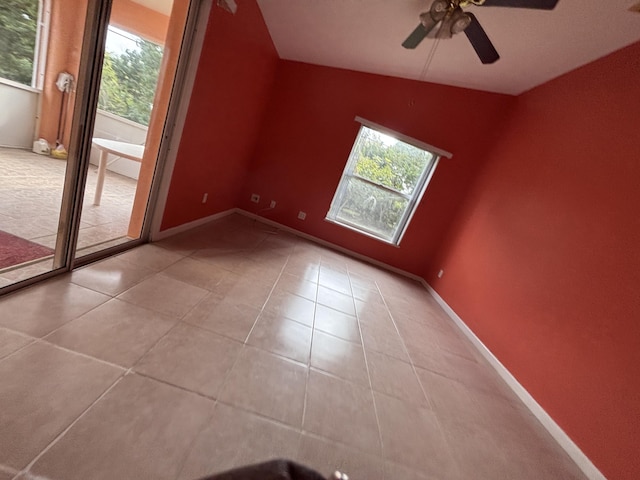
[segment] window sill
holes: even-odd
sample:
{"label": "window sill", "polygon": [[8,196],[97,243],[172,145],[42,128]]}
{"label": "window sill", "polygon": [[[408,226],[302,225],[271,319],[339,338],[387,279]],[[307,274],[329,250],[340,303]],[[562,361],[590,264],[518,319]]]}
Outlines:
{"label": "window sill", "polygon": [[395,243],[391,241],[387,240],[355,227],[345,223],[325,217],[325,221],[339,226],[357,233],[385,244],[386,245],[391,246],[396,248],[400,248],[399,243]]}
{"label": "window sill", "polygon": [[2,84],[19,89],[35,93],[41,93],[41,90],[38,89],[30,86],[26,85],[4,78],[0,78],[0,84]]}

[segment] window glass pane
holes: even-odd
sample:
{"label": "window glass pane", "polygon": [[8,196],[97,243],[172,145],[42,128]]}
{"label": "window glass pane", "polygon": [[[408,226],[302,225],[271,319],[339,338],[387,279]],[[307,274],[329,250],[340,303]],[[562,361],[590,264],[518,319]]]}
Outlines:
{"label": "window glass pane", "polygon": [[163,47],[110,25],[107,34],[102,76],[99,93],[98,108],[148,127],[163,53]]}
{"label": "window glass pane", "polygon": [[[362,124],[327,215],[326,219],[398,246],[437,164],[439,157],[434,153],[412,145],[423,143],[400,134],[395,134],[381,126],[377,131]],[[402,141],[390,135],[395,135],[407,141]]]}
{"label": "window glass pane", "polygon": [[360,140],[353,154],[356,160],[354,172],[357,175],[407,195],[412,195],[425,169],[430,163],[433,157],[430,153],[376,131],[363,126],[360,136]]}
{"label": "window glass pane", "polygon": [[335,219],[362,229],[376,235],[389,240],[393,239],[397,228],[408,204],[407,200],[402,196],[386,190],[354,177],[343,178],[343,189],[337,204],[333,204],[336,209]]}
{"label": "window glass pane", "polygon": [[0,5],[0,77],[8,79],[26,85],[31,85],[32,79],[38,15],[38,0],[1,0]]}

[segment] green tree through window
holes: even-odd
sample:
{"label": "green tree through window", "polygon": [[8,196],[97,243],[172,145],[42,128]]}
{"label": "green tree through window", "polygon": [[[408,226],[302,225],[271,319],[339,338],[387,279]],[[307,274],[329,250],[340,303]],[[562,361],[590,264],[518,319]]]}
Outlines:
{"label": "green tree through window", "polygon": [[417,182],[431,154],[403,142],[398,141],[366,127],[361,134],[361,146],[355,172],[359,176],[389,187],[406,194],[411,194],[415,188]]}
{"label": "green tree through window", "polygon": [[327,219],[394,244],[398,244],[413,212],[418,203],[436,163],[438,156],[431,152],[402,141],[363,125],[360,130],[328,213]]}
{"label": "green tree through window", "polygon": [[148,125],[152,108],[163,52],[162,47],[137,37],[135,41],[135,48],[128,48],[121,53],[113,52],[105,52],[98,104],[99,108],[137,123]]}
{"label": "green tree through window", "polygon": [[0,77],[8,79],[26,85],[32,84],[39,4],[38,0],[0,0]]}

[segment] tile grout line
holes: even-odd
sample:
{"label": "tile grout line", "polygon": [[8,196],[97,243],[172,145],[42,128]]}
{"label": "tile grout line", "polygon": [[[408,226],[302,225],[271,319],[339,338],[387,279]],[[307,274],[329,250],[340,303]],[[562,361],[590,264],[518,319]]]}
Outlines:
{"label": "tile grout line", "polygon": [[353,294],[353,283],[351,277],[351,273],[347,264],[347,276],[352,294],[352,299],[355,313],[356,313],[357,322],[362,348],[369,385],[369,391],[371,396],[378,432],[378,436],[380,444],[380,450],[381,454],[380,456],[383,466],[383,477],[385,476],[384,472],[385,452],[384,444],[382,434],[382,430],[380,422],[380,417],[378,412],[378,408],[375,397],[371,378],[371,374],[367,357],[364,340],[362,333],[360,322],[360,317],[357,309],[356,300]]}
{"label": "tile grout line", "polygon": [[23,474],[28,474],[30,470],[39,459],[43,456],[77,423],[103,398],[117,386],[129,373],[130,369],[123,372],[107,389],[84,410],[65,428],[38,454],[21,470],[19,471],[18,475]]}
{"label": "tile grout line", "polygon": [[231,341],[238,344],[243,345],[243,341],[223,333],[218,332],[205,327],[201,325],[194,324],[184,320],[180,320],[178,323],[182,324],[187,327],[202,331],[212,335],[222,337],[223,339]]}
{"label": "tile grout line", "polygon": [[43,338],[41,339],[37,339],[35,343],[42,343],[50,346],[56,349],[64,351],[71,354],[80,356],[89,360],[95,361],[126,372],[131,367],[126,367],[97,357],[62,346],[60,346]]}
{"label": "tile grout line", "polygon": [[257,316],[251,328],[247,334],[243,342],[244,345],[247,345],[247,342],[257,323],[259,318],[262,316],[265,307],[271,298],[277,284],[280,279],[285,268],[289,260],[289,257],[287,257],[287,260],[281,268],[280,272],[277,277],[272,286],[267,297],[263,303]]}
{"label": "tile grout line", "polygon": [[21,472],[10,467],[0,464],[0,473],[5,473],[9,475],[10,475],[11,480],[12,479],[19,475],[20,473]]}
{"label": "tile grout line", "polygon": [[[227,371],[219,389],[219,396],[223,392],[233,371],[237,364],[243,352],[248,346],[246,342],[249,338],[263,311],[265,306],[271,297],[276,285],[280,278],[285,267],[289,260],[289,256],[282,267],[278,276],[274,282],[269,293],[262,306],[250,330],[242,343],[241,349],[235,359],[233,363]],[[219,401],[216,397],[216,406]]]}
{"label": "tile grout line", "polygon": [[[148,348],[135,360],[129,368],[131,372],[140,375],[134,369],[146,355],[150,353],[165,337],[177,327],[184,324],[191,325],[183,321],[183,319],[199,306],[209,295],[205,295],[181,316],[176,318],[175,323]],[[146,308],[145,309],[158,315],[169,316]],[[120,300],[133,305],[144,308],[138,305],[132,303],[125,300]],[[153,275],[156,275],[161,272],[157,272]]]}
{"label": "tile grout line", "polygon": [[[428,396],[420,378],[417,373],[416,367],[406,345],[404,338],[400,332],[397,324],[379,285],[378,282],[375,282],[383,302],[399,338],[403,349],[409,360],[409,365],[411,366],[414,376],[418,382],[424,398],[427,402],[429,409],[434,415],[434,417],[438,430],[447,446],[450,454],[452,449],[444,433],[440,420],[436,414],[431,401]],[[418,404],[415,408],[425,408],[419,405]],[[399,400],[406,403],[406,400],[400,399]],[[458,465],[454,464],[456,471]]]}
{"label": "tile grout line", "polygon": [[404,339],[399,330],[396,322],[391,311],[388,307],[388,305],[380,289],[380,293],[384,303],[388,311],[393,324],[397,332],[403,347],[409,359],[412,369],[425,398],[429,406],[430,411],[434,414],[434,419],[438,428],[438,430],[448,448],[447,449],[449,454],[454,461],[453,465],[456,471],[458,471],[458,466],[452,453],[453,450],[446,436],[440,420],[434,409],[434,406],[429,398],[423,385],[422,381],[418,375],[414,362],[406,346]]}
{"label": "tile grout line", "polygon": [[[179,389],[189,393],[197,395],[208,400],[213,400],[213,405],[208,420],[212,418],[215,413],[217,406],[220,402],[217,397],[211,397],[203,394],[169,382],[141,373],[137,373],[137,374],[155,381],[158,381],[165,384]],[[207,422],[203,422],[202,426],[195,435],[187,448],[183,459],[177,473],[177,478],[179,478],[185,466],[191,452],[197,440],[206,426]],[[237,363],[240,355],[245,346],[247,336],[244,342],[241,342],[236,339],[230,339],[242,344],[241,349],[233,364],[226,373],[223,381],[220,386],[218,395],[222,392],[233,369]],[[184,321],[187,315],[203,302],[205,297],[204,297],[178,321],[170,331],[179,324],[192,325]],[[216,333],[203,328],[196,326],[195,327],[210,333]],[[260,313],[255,317],[254,326],[260,314]],[[231,272],[221,267],[219,267],[228,272]],[[143,355],[136,364],[145,356]],[[192,258],[190,254],[188,258]],[[199,248],[194,251],[200,250]],[[224,336],[223,336],[225,338],[229,338]],[[271,291],[269,295],[271,295]],[[153,346],[157,345],[157,343]]]}
{"label": "tile grout line", "polygon": [[33,337],[30,338],[33,339],[26,344],[20,347],[16,350],[8,354],[1,358],[0,357],[0,362],[2,362],[7,359],[15,355],[30,346],[39,341],[40,339]]}
{"label": "tile grout line", "polygon": [[[374,281],[375,288],[379,291],[384,307],[382,308],[386,308],[393,326],[398,335],[402,347],[402,351],[407,355],[408,362],[411,366],[413,371],[416,378],[421,389],[424,397],[429,405],[433,406],[424,408],[431,408],[432,412],[435,413],[432,402],[427,394],[427,390],[425,389],[425,385],[429,386],[428,382],[423,383],[417,373],[417,368],[424,369],[435,374],[451,380],[453,381],[462,383],[461,381],[454,379],[448,377],[441,373],[430,369],[425,367],[418,367],[415,365],[407,347],[408,344],[413,344],[409,342],[413,336],[409,335],[407,336],[408,342],[404,342],[404,336],[400,334],[397,321],[395,320],[400,320],[405,316],[404,309],[404,305],[397,305],[395,303],[396,298],[402,300],[400,292],[396,294],[395,287],[390,289],[387,297],[382,296],[380,286],[386,289],[387,287],[383,278],[384,277],[379,277],[379,283]],[[314,315],[312,323],[312,331],[311,344],[309,352],[308,362],[306,366],[307,374],[305,386],[304,398],[303,407],[303,426],[304,422],[306,408],[307,398],[307,391],[309,383],[310,371],[313,370],[323,370],[311,366],[311,356],[313,341],[316,330],[315,323],[316,312],[319,304],[317,303],[319,288],[319,281],[316,285],[316,289],[315,298],[316,298],[314,310]],[[161,381],[152,377],[148,377],[147,375],[139,374],[137,372],[133,372],[133,366],[125,372],[123,376],[117,379],[111,387],[110,387],[91,405],[62,433],[66,435],[69,428],[70,428],[83,416],[87,413],[90,408],[105,395],[107,394],[110,389],[114,388],[117,383],[123,378],[129,374],[134,373],[150,378],[154,380],[174,387],[183,389],[187,392],[192,393],[203,396],[208,399],[212,399],[211,398],[188,389],[177,386],[170,383]],[[355,313],[357,321],[358,329],[360,335],[361,345],[362,345],[365,362],[370,389],[373,394],[374,392],[372,384],[371,372],[375,370],[369,369],[369,365],[368,358],[363,338],[363,334],[362,325],[367,325],[367,322],[362,322],[359,314],[356,307]],[[185,314],[182,318],[178,319],[174,325],[151,347],[136,361],[136,365],[140,360],[140,359],[147,355],[149,351],[156,346],[159,341],[163,338],[179,324],[183,324],[193,326],[199,328],[198,326],[189,324],[184,321],[185,316],[194,309],[204,301],[204,298],[196,303],[189,312]],[[273,284],[266,301],[264,302],[262,307],[259,312],[261,312],[265,309],[266,303],[271,297],[274,292],[276,286],[281,279],[281,276],[285,273],[285,268],[293,258],[293,252],[288,255],[288,256],[276,280]],[[45,338],[47,337],[64,326],[69,324],[73,319],[66,323],[62,326],[41,338],[36,338],[31,342],[23,346],[16,351],[4,357],[3,359],[7,358],[24,349],[36,343],[40,342],[44,344],[51,343]],[[355,270],[351,271],[347,266],[347,272],[349,283],[352,293],[351,297],[353,303],[357,303],[358,300],[353,292],[353,287],[356,283],[355,280],[357,280],[356,275],[357,271]],[[114,365],[100,359],[71,350],[52,344],[55,347],[62,350],[66,350],[70,352],[96,360],[110,365]],[[434,419],[436,420],[437,428],[442,435],[445,431],[443,425],[446,423],[443,419],[442,423],[439,418],[438,419],[439,415],[435,415]],[[381,437],[380,423],[377,411],[377,407],[375,399],[375,395],[373,395],[374,411],[376,415],[376,419],[378,426],[379,436]],[[302,434],[308,433],[307,434],[321,438],[331,442],[332,440],[326,438],[321,435],[310,432],[305,431],[303,427],[297,430]],[[250,410],[246,410],[256,415],[267,419],[280,425],[286,426],[289,428],[293,428],[286,424],[280,423],[279,421],[272,419],[268,417],[263,417],[262,415],[255,412],[251,412]],[[427,311],[427,306],[420,305],[420,307],[418,310],[420,317],[424,317]],[[442,347],[438,344],[436,344],[437,349],[440,353],[444,352],[453,355],[458,355],[454,352],[450,352]],[[391,305],[396,305],[396,312],[395,317],[391,312],[387,299],[388,299]],[[260,313],[258,313],[255,318],[250,333],[251,333],[257,322],[260,315]],[[290,361],[294,361],[273,352],[268,352],[275,356]],[[384,464],[385,461],[384,456],[384,446],[381,439],[382,454],[381,458]],[[375,351],[377,355],[377,350],[371,348],[372,352],[369,352],[369,357],[373,356]],[[26,469],[33,467],[38,459],[35,459]],[[225,402],[221,402],[215,399],[214,400],[214,407],[219,403],[225,404]],[[229,404],[233,407],[244,411],[244,409],[242,407]],[[357,448],[349,445],[343,444],[347,447],[351,448],[355,450],[360,450]],[[328,372],[326,371],[327,375],[334,376],[343,380],[342,378]],[[233,369],[233,365],[227,373],[227,377],[225,377],[225,383],[230,371]],[[244,349],[245,344],[248,339],[248,335],[242,345]],[[200,429],[194,438],[196,438],[200,435],[201,431]],[[446,445],[450,445],[450,441],[445,438]],[[189,453],[193,446],[192,442],[189,446]],[[371,272],[371,278],[376,277],[377,276]],[[45,454],[44,450],[38,457],[38,458]],[[298,442],[298,451],[300,451],[300,442]],[[317,276],[320,277],[320,270],[318,270]],[[155,275],[162,272],[155,272],[151,275]],[[57,436],[54,442],[60,441]],[[184,468],[184,463],[183,461],[180,468]],[[94,307],[94,309],[104,304],[104,303]],[[355,263],[352,268],[356,269]],[[2,471],[2,467],[0,464],[0,471]],[[395,462],[399,465],[402,464],[399,462]],[[386,356],[388,354],[380,352]],[[389,357],[393,357],[393,355],[388,355]],[[216,334],[218,332],[210,332]],[[233,339],[231,340],[237,341],[237,339]],[[19,471],[16,475],[20,475]],[[327,333],[328,336],[332,334]],[[403,325],[403,322],[399,323]],[[335,442],[339,444],[341,442]],[[189,457],[185,457],[185,460]],[[81,318],[82,316],[76,318]],[[47,446],[47,451],[49,448]],[[417,297],[414,299],[417,300]],[[406,401],[401,399],[399,400]],[[352,277],[351,275],[355,275]],[[302,438],[301,436],[298,438]]]}
{"label": "tile grout line", "polygon": [[115,296],[101,292],[97,291],[97,290],[73,283],[69,277],[68,284],[80,288],[86,289],[91,291],[111,298],[105,301],[93,306],[79,315],[75,317],[68,320],[62,324],[45,334],[36,338],[43,339],[48,336],[59,330],[71,322],[97,309],[111,300],[115,298]]}
{"label": "tile grout line", "polygon": [[170,387],[178,389],[186,393],[192,394],[202,398],[210,401],[217,402],[218,400],[217,398],[188,388],[183,386],[172,383],[166,380],[157,378],[149,374],[141,372],[135,371],[134,372],[133,367],[127,370],[127,375],[135,375],[152,381],[157,382]]}
{"label": "tile grout line", "polygon": [[428,406],[431,411],[434,411],[433,404],[429,398],[417,372],[416,367],[404,340],[403,336],[400,332],[396,322],[390,308],[389,307],[379,286],[376,281],[377,287],[383,302],[388,312],[392,322],[394,328],[397,333],[401,343],[404,352],[409,360],[409,364],[411,367],[415,377],[417,380]]}
{"label": "tile grout line", "polygon": [[[208,420],[211,420],[216,411],[217,407],[219,403],[223,403],[217,398],[222,392],[233,369],[237,363],[240,356],[246,344],[246,340],[248,339],[248,334],[244,342],[242,342],[240,350],[235,360],[231,366],[226,373],[224,379],[219,388],[217,396],[215,398],[204,395],[173,384],[166,382],[162,382],[175,387],[180,388],[188,392],[196,394],[208,399],[213,400],[213,405]],[[186,450],[183,460],[178,470],[178,473],[176,478],[180,478],[180,475],[184,469],[187,461],[192,451],[197,440],[208,423],[203,423],[201,427],[193,438]],[[257,316],[254,322],[254,326],[262,311],[262,308]],[[188,322],[185,322],[181,319],[179,323],[183,323],[188,325]],[[271,294],[271,291],[270,294],[265,301],[265,305]],[[154,380],[158,380],[153,377],[148,377]],[[203,329],[201,329],[207,331],[209,330]],[[201,303],[200,301],[198,305]],[[194,309],[196,308],[194,305]],[[274,285],[275,288],[275,282]]]}
{"label": "tile grout line", "polygon": [[311,367],[311,358],[315,333],[315,326],[317,309],[318,303],[319,279],[321,267],[321,255],[318,261],[318,271],[315,284],[316,285],[315,289],[314,312],[311,329],[311,337],[308,358],[307,357],[306,373],[302,415],[301,424],[301,435],[296,456],[298,456],[302,440],[302,432],[304,427],[304,423],[306,419],[308,395],[308,391]]}
{"label": "tile grout line", "polygon": [[185,450],[184,457],[178,469],[176,478],[179,479],[181,474],[185,467],[191,453],[194,447],[196,442],[214,415],[218,404],[218,400],[216,398],[213,402],[210,413],[207,418],[207,422],[203,422],[201,426]]}

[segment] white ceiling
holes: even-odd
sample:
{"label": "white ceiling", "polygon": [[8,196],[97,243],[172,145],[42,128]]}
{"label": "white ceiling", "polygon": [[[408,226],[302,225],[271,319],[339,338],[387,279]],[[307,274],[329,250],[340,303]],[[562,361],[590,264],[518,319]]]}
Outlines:
{"label": "white ceiling", "polygon": [[400,44],[419,23],[418,14],[429,9],[432,0],[257,0],[280,57],[284,59],[334,67],[510,94],[519,94],[560,75],[632,43],[640,40],[640,14],[627,11],[639,0],[560,0],[555,9],[550,11],[496,7],[468,7],[477,17],[502,58],[492,65],[481,64],[464,33],[439,42],[426,76],[421,76],[429,51],[436,40],[426,39],[414,50],[406,50]]}

